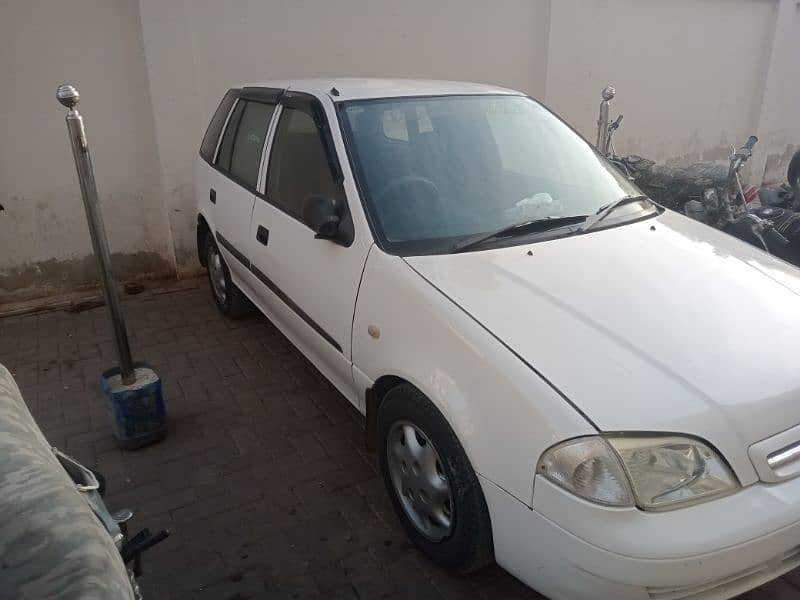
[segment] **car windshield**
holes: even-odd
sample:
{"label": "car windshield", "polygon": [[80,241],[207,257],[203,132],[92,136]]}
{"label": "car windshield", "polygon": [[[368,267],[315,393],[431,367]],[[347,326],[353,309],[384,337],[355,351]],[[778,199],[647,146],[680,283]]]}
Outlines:
{"label": "car windshield", "polygon": [[[415,97],[346,102],[341,104],[340,113],[356,175],[372,223],[386,250],[401,255],[449,253],[459,241],[533,220],[591,214],[620,198],[642,193],[581,137],[540,104],[524,96],[486,95],[470,96]],[[619,212],[627,218],[641,214],[642,206],[637,204]]]}

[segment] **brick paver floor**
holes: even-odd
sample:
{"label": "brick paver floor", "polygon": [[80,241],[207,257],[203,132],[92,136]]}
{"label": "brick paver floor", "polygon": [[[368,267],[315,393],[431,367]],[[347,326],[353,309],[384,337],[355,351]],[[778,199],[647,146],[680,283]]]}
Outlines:
{"label": "brick paver floor", "polygon": [[[185,288],[147,292],[123,301],[135,358],[148,361],[161,375],[170,421],[167,441],[132,453],[116,449],[98,387],[99,373],[114,364],[113,346],[103,307],[78,313],[58,312],[0,319],[0,361],[14,373],[31,410],[51,443],[105,474],[108,482],[106,501],[112,510],[126,505],[135,511],[132,532],[142,527],[171,529],[171,537],[144,556],[143,588],[146,598],[204,598],[229,600],[251,598],[542,598],[496,566],[466,577],[450,574],[434,566],[409,544],[393,514],[371,455],[364,450],[363,422],[348,404],[265,318],[258,316],[230,322],[216,312],[204,281]],[[800,573],[795,572],[748,594],[747,598],[800,598]]]}

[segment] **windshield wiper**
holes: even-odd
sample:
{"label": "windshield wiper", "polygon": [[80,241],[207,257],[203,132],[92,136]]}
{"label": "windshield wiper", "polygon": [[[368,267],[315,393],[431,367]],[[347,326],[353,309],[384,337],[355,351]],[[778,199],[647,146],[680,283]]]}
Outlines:
{"label": "windshield wiper", "polygon": [[457,253],[469,250],[479,246],[484,243],[493,239],[503,237],[511,237],[528,233],[541,232],[566,226],[572,224],[580,223],[586,221],[588,217],[585,215],[573,215],[569,216],[550,217],[539,219],[531,220],[511,225],[490,233],[485,233],[470,237],[455,244],[451,249],[451,253]]}
{"label": "windshield wiper", "polygon": [[616,209],[621,206],[631,203],[650,199],[644,195],[634,195],[632,196],[625,196],[599,208],[596,214],[591,217],[587,218],[583,225],[578,229],[577,233],[584,233],[588,231],[603,220]]}

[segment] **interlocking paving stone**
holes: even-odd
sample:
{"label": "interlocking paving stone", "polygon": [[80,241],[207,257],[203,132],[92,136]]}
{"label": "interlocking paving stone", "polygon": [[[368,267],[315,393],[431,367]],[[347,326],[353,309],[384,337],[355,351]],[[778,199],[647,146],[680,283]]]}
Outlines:
{"label": "interlocking paving stone", "polygon": [[[360,417],[268,320],[256,315],[241,321],[228,321],[217,312],[204,281],[177,291],[125,297],[123,303],[134,357],[149,362],[162,378],[171,429],[165,442],[131,453],[116,448],[98,385],[101,371],[116,364],[111,333],[103,307],[79,313],[57,312],[0,319],[0,361],[14,373],[28,403],[49,441],[105,474],[108,482],[107,503],[112,510],[126,505],[136,512],[130,528],[169,528],[173,535],[145,555],[142,585],[146,599],[363,599],[542,598],[495,565],[466,577],[449,573],[433,565],[411,545],[399,526],[377,473],[376,462],[363,446],[363,423]],[[800,597],[800,569],[745,595],[748,599]]]}

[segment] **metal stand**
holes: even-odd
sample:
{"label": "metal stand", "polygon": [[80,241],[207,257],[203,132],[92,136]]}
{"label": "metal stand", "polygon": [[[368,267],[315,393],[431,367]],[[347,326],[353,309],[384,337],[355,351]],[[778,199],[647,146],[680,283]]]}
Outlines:
{"label": "metal stand", "polygon": [[80,97],[76,88],[71,85],[65,84],[58,87],[57,98],[60,103],[69,109],[66,117],[66,121],[94,251],[99,263],[99,267],[106,303],[113,328],[120,370],[123,384],[128,385],[135,383],[136,379],[123,315],[113,275],[109,248],[99,204],[97,191],[82,117],[76,108]]}
{"label": "metal stand", "polygon": [[600,107],[600,112],[598,122],[598,131],[596,147],[604,156],[608,153],[609,135],[609,102],[615,97],[615,89],[610,83],[602,90],[602,101]]}

